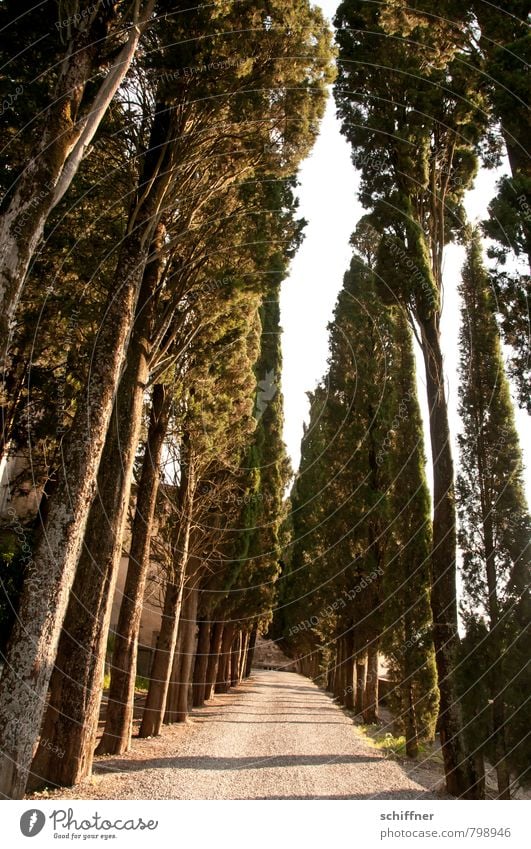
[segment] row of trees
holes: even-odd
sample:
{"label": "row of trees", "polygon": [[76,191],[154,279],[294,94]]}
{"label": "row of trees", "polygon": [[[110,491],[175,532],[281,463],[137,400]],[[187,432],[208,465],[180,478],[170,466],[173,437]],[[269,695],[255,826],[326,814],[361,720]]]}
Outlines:
{"label": "row of trees", "polygon": [[[90,773],[97,737],[106,656],[111,675],[99,753],[124,753],[131,743],[142,600],[157,589],[163,614],[138,733],[147,738],[248,674],[256,635],[267,628],[276,606],[274,631],[303,667],[370,723],[378,717],[378,655],[384,653],[395,681],[391,701],[411,756],[440,730],[448,791],[457,796],[481,796],[485,756],[497,769],[500,796],[508,797],[524,763],[524,639],[528,623],[529,517],[522,490],[522,466],[497,327],[512,350],[510,367],[522,401],[527,400],[529,373],[524,333],[527,280],[518,275],[516,262],[529,254],[529,173],[515,102],[526,92],[522,66],[528,47],[520,1],[497,17],[481,2],[416,3],[344,1],[336,16],[339,62],[334,97],[361,181],[360,197],[367,211],[353,237],[354,255],[331,323],[329,372],[311,397],[311,413],[288,517],[284,495],[290,475],[281,436],[279,287],[303,234],[294,193],[298,165],[313,146],[332,74],[331,36],[320,13],[303,0],[251,0],[190,7],[167,0],[63,4],[3,3],[1,32],[21,48],[6,65],[0,123],[2,358],[2,469],[23,457],[22,471],[10,482],[14,493],[38,491],[38,512],[24,523],[13,510],[2,528],[2,677],[0,681],[0,793],[11,799],[43,784],[73,784]],[[441,344],[444,251],[451,240],[469,244],[462,284],[461,463],[455,488]],[[512,175],[501,183],[484,226],[501,266],[488,276],[462,207],[481,158],[495,165],[505,145]],[[424,358],[434,487],[431,515],[414,367],[413,338]],[[465,636],[458,635],[456,498],[460,514]],[[116,630],[109,634],[112,603],[123,550],[129,559]]]}
{"label": "row of trees", "polygon": [[[529,514],[522,488],[522,463],[498,336],[497,316],[506,342],[513,346],[510,365],[521,403],[529,400],[528,274],[518,273],[518,261],[529,249],[529,165],[522,136],[526,54],[529,48],[523,3],[493,10],[485,3],[442,3],[434,14],[431,3],[369,3],[345,0],[336,13],[339,71],[334,91],[339,115],[361,179],[359,198],[368,211],[354,237],[355,254],[331,325],[329,371],[312,397],[310,425],[303,438],[301,466],[293,496],[294,543],[282,595],[281,632],[291,652],[304,655],[314,674],[323,668],[336,695],[368,720],[374,720],[376,653],[383,648],[397,684],[392,696],[410,753],[416,752],[419,738],[432,736],[437,713],[434,662],[439,700],[438,719],[448,791],[459,797],[483,794],[485,755],[497,768],[499,796],[509,798],[511,783],[523,776],[526,750],[521,722],[527,689],[523,635],[529,624]],[[461,465],[456,493],[441,343],[444,247],[452,240],[470,245],[462,286],[463,318],[461,385]],[[498,267],[489,277],[482,266],[480,245],[467,226],[462,202],[482,159],[487,166],[495,165],[505,147],[512,175],[501,181],[483,230],[495,240],[489,252],[514,270]],[[433,476],[433,520],[424,482],[422,439],[414,384],[410,332],[414,333],[424,360]],[[456,495],[461,515],[459,542],[463,558],[463,616],[466,634],[462,642],[458,636]]]}
{"label": "row of trees", "polygon": [[[4,459],[18,453],[28,458],[31,482],[42,494],[37,517],[23,527],[15,514],[4,529],[4,563],[12,579],[0,693],[0,794],[19,798],[28,786],[75,783],[90,772],[96,740],[106,648],[112,646],[109,700],[99,752],[122,752],[130,745],[139,627],[144,593],[154,565],[161,596],[162,620],[139,734],[157,735],[164,721],[183,721],[190,707],[247,672],[257,628],[268,624],[278,566],[283,497],[288,469],[281,438],[278,288],[302,235],[293,192],[297,167],[314,142],[332,74],[330,36],[320,13],[305,1],[213,4],[191,10],[185,3],[78,3],[70,10],[51,1],[33,11],[31,4],[2,4],[3,32],[21,49],[9,63],[4,85],[23,89],[2,114],[2,294],[5,310],[2,452]],[[108,640],[112,600],[124,544],[130,560],[116,633]]]}
{"label": "row of trees", "polygon": [[289,563],[282,580],[278,620],[282,619],[284,641],[290,653],[304,654],[303,668],[326,677],[326,683],[340,701],[370,723],[378,720],[378,670],[380,652],[384,652],[397,685],[391,696],[398,723],[403,724],[408,754],[416,756],[420,740],[434,738],[438,699],[430,604],[430,501],[425,478],[422,428],[416,393],[412,339],[402,310],[385,306],[377,295],[374,266],[378,242],[373,228],[362,224],[355,236],[356,250],[339,297],[330,331],[329,371],[311,398],[310,421],[303,438],[301,463],[292,498],[293,543]]}

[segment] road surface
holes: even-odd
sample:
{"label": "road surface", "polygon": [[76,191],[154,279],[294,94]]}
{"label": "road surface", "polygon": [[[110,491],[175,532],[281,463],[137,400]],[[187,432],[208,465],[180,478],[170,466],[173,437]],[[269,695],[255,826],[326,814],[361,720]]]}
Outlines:
{"label": "road surface", "polygon": [[388,758],[371,746],[331,698],[306,678],[292,673],[257,671],[234,691],[217,697],[205,707],[194,710],[191,721],[181,725],[166,727],[162,736],[151,740],[134,740],[132,750],[124,756],[96,758],[93,777],[75,788],[50,793],[50,797],[85,799],[427,799],[435,798],[427,789],[409,778],[397,762]]}

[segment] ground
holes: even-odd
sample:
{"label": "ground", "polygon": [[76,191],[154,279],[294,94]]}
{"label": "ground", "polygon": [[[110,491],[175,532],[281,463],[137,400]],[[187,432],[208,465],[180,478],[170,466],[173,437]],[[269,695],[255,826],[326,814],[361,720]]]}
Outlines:
{"label": "ground", "polygon": [[[408,774],[400,762],[376,749],[332,699],[308,679],[294,673],[258,671],[236,689],[225,695],[218,695],[204,707],[194,710],[190,722],[166,727],[159,738],[148,740],[134,739],[131,751],[124,756],[96,758],[92,777],[76,787],[37,795],[43,798],[79,799],[427,799],[436,798],[424,776],[424,786]],[[433,785],[440,776],[431,776]]]}

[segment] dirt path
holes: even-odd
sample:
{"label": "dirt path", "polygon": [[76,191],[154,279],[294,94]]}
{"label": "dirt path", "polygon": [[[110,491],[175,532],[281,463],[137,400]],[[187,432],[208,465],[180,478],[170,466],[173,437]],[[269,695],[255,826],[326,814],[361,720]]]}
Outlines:
{"label": "dirt path", "polygon": [[302,676],[279,672],[255,672],[251,678],[227,695],[218,696],[205,707],[194,711],[191,723],[166,728],[161,737],[153,740],[134,740],[132,751],[121,757],[96,759],[93,778],[70,790],[64,790],[48,795],[59,798],[99,799],[300,799],[435,798],[425,788],[410,779],[398,764],[370,746],[348,718],[323,691]]}

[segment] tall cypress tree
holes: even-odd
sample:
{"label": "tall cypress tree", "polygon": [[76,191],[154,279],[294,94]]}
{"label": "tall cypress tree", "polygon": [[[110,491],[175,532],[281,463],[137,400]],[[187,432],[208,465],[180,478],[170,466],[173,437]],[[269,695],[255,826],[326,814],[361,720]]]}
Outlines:
{"label": "tall cypress tree", "polygon": [[[480,240],[475,233],[471,238],[462,277],[463,323],[460,340],[461,348],[460,372],[461,376],[460,403],[463,431],[459,438],[461,467],[458,483],[460,526],[459,541],[463,555],[464,611],[469,639],[464,645],[477,654],[477,641],[483,642],[483,654],[488,657],[486,680],[481,682],[489,701],[478,710],[478,705],[471,705],[474,714],[469,716],[469,732],[475,747],[480,747],[496,766],[499,798],[510,798],[510,787],[525,761],[524,752],[523,702],[526,679],[523,640],[530,613],[528,586],[531,557],[531,521],[524,494],[522,458],[514,420],[513,407],[506,377],[488,277],[482,262]],[[466,654],[462,662],[468,674],[463,676],[465,695],[478,686],[477,666]],[[483,722],[486,710],[489,723]]]}
{"label": "tall cypress tree", "polygon": [[[400,683],[391,696],[399,724],[405,731],[407,754],[412,757],[418,755],[418,741],[433,739],[439,702],[432,630],[432,618],[430,604],[430,584],[431,516],[430,499],[426,480],[422,422],[416,393],[414,357],[410,330],[403,310],[397,310],[394,323],[394,338],[397,351],[394,380],[394,412],[389,439],[392,467],[391,502],[389,529],[393,540],[393,550],[386,568],[384,579],[385,630],[383,637],[383,645],[393,679]],[[384,447],[377,461],[383,462]]]}
{"label": "tall cypress tree", "polygon": [[459,235],[464,218],[462,203],[465,190],[470,186],[476,169],[475,149],[485,122],[484,101],[471,54],[456,56],[441,28],[413,21],[406,38],[397,30],[390,35],[380,4],[365,3],[361,0],[346,0],[339,7],[335,20],[341,60],[335,92],[343,132],[352,146],[354,162],[361,173],[359,200],[371,211],[370,220],[381,236],[377,269],[387,298],[402,305],[416,328],[425,364],[433,470],[434,506],[431,563],[433,579],[431,597],[441,706],[440,727],[447,788],[453,796],[473,795],[474,781],[462,734],[462,721],[454,672],[459,647],[456,578],[456,519],[453,463],[441,341],[444,247]]}

